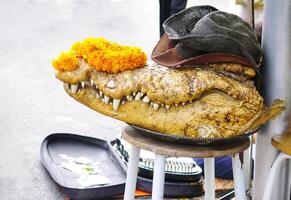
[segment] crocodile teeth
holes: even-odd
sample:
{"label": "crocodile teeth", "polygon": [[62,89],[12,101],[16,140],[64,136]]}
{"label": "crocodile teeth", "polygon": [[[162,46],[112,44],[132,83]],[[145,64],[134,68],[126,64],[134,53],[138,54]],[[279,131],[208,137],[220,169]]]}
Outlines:
{"label": "crocodile teeth", "polygon": [[115,82],[112,80],[110,80],[106,85],[107,88],[114,89],[115,87]]}
{"label": "crocodile teeth", "polygon": [[125,100],[124,99],[121,103],[122,105],[125,104]]}
{"label": "crocodile teeth", "polygon": [[130,95],[127,95],[126,98],[128,101],[132,101],[133,99],[134,98]]}
{"label": "crocodile teeth", "polygon": [[117,111],[118,108],[120,104],[120,99],[113,99],[113,110]]}
{"label": "crocodile teeth", "polygon": [[145,103],[149,103],[150,101],[150,100],[146,95],[143,99],[144,104]]}
{"label": "crocodile teeth", "polygon": [[170,105],[165,105],[165,108],[168,109],[170,108]]}
{"label": "crocodile teeth", "polygon": [[72,83],[71,87],[71,91],[74,93],[76,93],[78,89],[78,84],[74,85]]}
{"label": "crocodile teeth", "polygon": [[94,84],[94,82],[91,78],[90,81],[91,86],[95,85]]}
{"label": "crocodile teeth", "polygon": [[159,104],[154,103],[153,106],[154,110],[157,110],[159,108]]}
{"label": "crocodile teeth", "polygon": [[99,94],[101,98],[103,95],[103,93],[100,89]]}
{"label": "crocodile teeth", "polygon": [[134,97],[136,94],[136,92],[135,92],[132,93]]}
{"label": "crocodile teeth", "polygon": [[104,100],[105,104],[108,104],[110,100],[110,97],[109,97],[105,95],[104,96]]}
{"label": "crocodile teeth", "polygon": [[178,105],[176,102],[175,104],[176,108]]}
{"label": "crocodile teeth", "polygon": [[84,88],[85,86],[85,82],[81,82],[81,87]]}
{"label": "crocodile teeth", "polygon": [[141,94],[142,93],[138,92],[135,97],[135,100],[140,100],[141,98]]}
{"label": "crocodile teeth", "polygon": [[185,102],[183,102],[182,105],[185,106]]}
{"label": "crocodile teeth", "polygon": [[188,101],[191,103],[192,103],[192,100]]}
{"label": "crocodile teeth", "polygon": [[97,94],[96,92],[96,96],[99,100],[100,96],[98,93]]}

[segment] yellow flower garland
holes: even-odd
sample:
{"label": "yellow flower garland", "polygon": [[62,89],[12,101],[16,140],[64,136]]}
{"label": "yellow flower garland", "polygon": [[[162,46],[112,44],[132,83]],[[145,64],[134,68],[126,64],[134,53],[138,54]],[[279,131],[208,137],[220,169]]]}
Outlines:
{"label": "yellow flower garland", "polygon": [[58,58],[52,61],[52,64],[55,69],[62,71],[72,71],[78,68],[78,60],[74,53],[75,52],[70,51],[68,52],[62,52]]}
{"label": "yellow flower garland", "polygon": [[52,61],[52,64],[55,69],[63,71],[72,71],[78,68],[78,62],[77,58],[81,58],[88,62],[90,66],[99,71],[104,71],[108,73],[117,73],[121,71],[142,67],[146,64],[147,57],[143,51],[139,47],[122,46],[116,43],[113,43],[103,38],[88,38],[83,41],[73,44],[70,51],[64,52],[56,59]]}

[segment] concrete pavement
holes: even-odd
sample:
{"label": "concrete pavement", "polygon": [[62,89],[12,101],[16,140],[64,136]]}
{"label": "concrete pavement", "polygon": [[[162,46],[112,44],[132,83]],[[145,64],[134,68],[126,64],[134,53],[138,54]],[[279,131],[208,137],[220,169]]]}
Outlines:
{"label": "concrete pavement", "polygon": [[1,87],[0,94],[0,200],[54,200],[63,199],[63,195],[52,181],[40,163],[39,151],[42,140],[48,135],[55,132],[67,132],[88,135],[109,140],[120,131],[123,123],[99,114],[71,99],[63,90],[61,82],[56,79],[51,64],[51,59],[55,57],[63,50],[68,49],[73,42],[90,36],[95,37],[101,36],[119,43],[124,44],[140,46],[149,54],[157,41],[159,36],[158,29],[158,1],[113,0],[107,1],[81,0],[13,0],[1,2],[0,11],[0,83]]}

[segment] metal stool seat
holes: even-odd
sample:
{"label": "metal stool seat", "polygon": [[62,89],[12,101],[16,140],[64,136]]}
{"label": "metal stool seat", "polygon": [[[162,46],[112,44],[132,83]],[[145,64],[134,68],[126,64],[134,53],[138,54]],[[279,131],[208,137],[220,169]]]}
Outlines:
{"label": "metal stool seat", "polygon": [[155,153],[155,158],[153,182],[152,195],[152,200],[162,200],[163,198],[165,173],[165,158],[169,156],[172,157],[183,157],[204,158],[205,164],[204,170],[205,178],[205,199],[210,200],[215,200],[214,173],[214,157],[232,155],[232,161],[236,200],[246,200],[246,193],[244,177],[242,170],[241,162],[238,154],[248,148],[250,144],[249,138],[246,138],[236,143],[224,145],[210,146],[199,146],[175,144],[152,138],[139,133],[137,130],[128,126],[123,129],[122,134],[123,139],[132,145],[129,154],[129,159],[126,183],[124,199],[127,200],[133,200],[136,187],[140,149],[144,149]]}

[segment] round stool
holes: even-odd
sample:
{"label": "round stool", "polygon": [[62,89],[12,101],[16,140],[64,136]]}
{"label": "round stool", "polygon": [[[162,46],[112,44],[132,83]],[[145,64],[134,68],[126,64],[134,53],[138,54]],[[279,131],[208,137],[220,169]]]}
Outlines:
{"label": "round stool", "polygon": [[129,152],[129,159],[124,198],[126,200],[134,200],[135,196],[136,183],[137,179],[139,157],[140,155],[140,149],[148,150],[155,153],[154,172],[153,177],[152,200],[163,200],[165,173],[165,157],[183,157],[204,158],[205,198],[207,200],[215,200],[215,180],[214,157],[232,155],[233,179],[234,177],[235,195],[237,200],[247,200],[244,177],[242,170],[242,165],[238,154],[248,148],[250,144],[249,138],[236,143],[224,145],[210,146],[199,146],[175,144],[145,136],[146,135],[141,134],[136,130],[128,126],[123,128],[122,136],[127,142],[131,144],[131,148]]}

